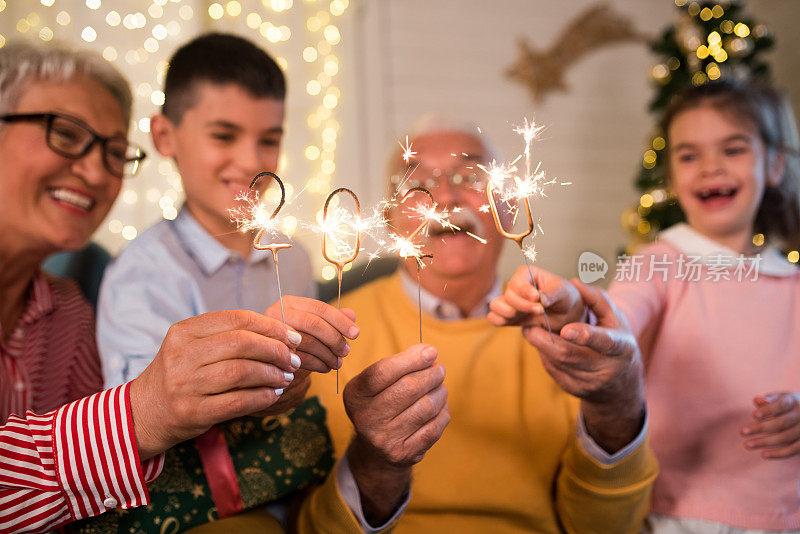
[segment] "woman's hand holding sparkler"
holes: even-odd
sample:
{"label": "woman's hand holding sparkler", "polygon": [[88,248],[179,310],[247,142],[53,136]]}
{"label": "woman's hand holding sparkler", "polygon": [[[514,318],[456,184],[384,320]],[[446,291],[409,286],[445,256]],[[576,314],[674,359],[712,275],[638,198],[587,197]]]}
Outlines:
{"label": "woman's hand holding sparkler", "polygon": [[[310,371],[325,373],[341,367],[343,358],[349,354],[350,350],[348,339],[355,340],[361,332],[355,322],[355,313],[348,309],[339,310],[335,307],[314,299],[287,295],[283,297],[285,323],[301,334],[303,338],[297,349],[297,354],[302,362],[301,367]],[[276,302],[264,313],[269,317],[280,320],[281,316],[280,304]]]}
{"label": "woman's hand holding sparkler", "polygon": [[388,519],[409,490],[412,468],[439,439],[450,420],[446,389],[443,383],[445,375],[444,367],[438,362],[436,349],[430,345],[416,344],[400,353],[383,358],[365,369],[345,386],[343,396],[346,411],[354,426],[356,434],[347,451],[347,459],[360,491],[364,513],[370,524],[380,524]]}
{"label": "woman's hand holding sparkler", "polygon": [[265,410],[250,414],[255,417],[260,417],[277,416],[299,406],[306,398],[306,394],[311,384],[310,371],[301,368],[294,372],[294,378],[286,388],[275,403]]}
{"label": "woman's hand holding sparkler", "polygon": [[487,317],[490,322],[497,326],[531,326],[548,327],[543,315],[546,310],[552,332],[558,333],[564,325],[575,322],[585,322],[588,315],[583,301],[576,287],[569,281],[542,269],[532,267],[531,271],[539,291],[532,284],[527,266],[521,266],[516,271],[507,285],[503,295],[490,302],[490,312]]}
{"label": "woman's hand holding sparkler", "polygon": [[169,330],[155,359],[131,384],[129,390],[134,427],[140,459],[147,459],[178,443],[202,434],[215,424],[264,410],[275,404],[294,377],[293,373],[300,367],[300,360],[293,352],[301,341],[301,335],[279,321],[250,311],[235,310],[208,313],[174,324]]}

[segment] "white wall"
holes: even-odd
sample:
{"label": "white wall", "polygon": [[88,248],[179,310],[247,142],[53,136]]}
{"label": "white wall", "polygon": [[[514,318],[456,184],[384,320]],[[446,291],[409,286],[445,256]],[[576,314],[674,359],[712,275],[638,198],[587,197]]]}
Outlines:
{"label": "white wall", "polygon": [[[442,111],[465,116],[481,124],[482,130],[499,142],[506,155],[518,154],[522,144],[509,125],[519,124],[525,115],[547,125],[544,137],[535,146],[535,154],[549,174],[574,183],[570,187],[552,188],[550,198],[533,203],[546,233],[535,240],[540,266],[574,277],[579,253],[591,249],[611,262],[628,237],[620,225],[621,211],[639,198],[633,183],[653,123],[645,110],[653,94],[647,74],[655,59],[644,44],[619,44],[607,46],[587,56],[567,71],[568,92],[551,94],[542,104],[535,105],[523,86],[507,78],[504,72],[517,58],[516,39],[521,36],[538,49],[549,47],[566,23],[595,1],[581,0],[566,2],[510,0],[499,1],[471,0],[386,0],[360,2],[355,12],[363,49],[361,105],[364,110],[369,173],[380,185],[385,153],[417,114],[429,111]],[[781,0],[753,1],[747,11],[773,28],[779,42],[774,56],[777,81],[800,103],[800,90],[796,72],[800,62],[800,43],[794,26],[800,18],[800,2]],[[630,16],[638,30],[654,36],[678,15],[673,3],[666,0],[616,0],[610,3],[619,12]],[[515,245],[507,246],[502,265],[506,276],[521,260]]]}

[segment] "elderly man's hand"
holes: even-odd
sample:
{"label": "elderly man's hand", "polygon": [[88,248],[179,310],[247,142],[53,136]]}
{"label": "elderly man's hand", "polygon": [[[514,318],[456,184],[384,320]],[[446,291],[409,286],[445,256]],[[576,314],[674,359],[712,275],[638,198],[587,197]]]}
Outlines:
{"label": "elderly man's hand", "polygon": [[348,461],[360,491],[365,516],[371,524],[380,524],[389,518],[409,488],[412,466],[423,458],[428,449],[439,439],[450,419],[447,403],[447,391],[443,384],[446,369],[436,360],[437,352],[433,346],[418,344],[398,354],[384,358],[370,366],[348,382],[343,391],[343,399],[347,413],[355,428],[356,434],[347,452]]}
{"label": "elderly man's hand", "polygon": [[[341,367],[342,359],[351,351],[347,339],[356,339],[359,334],[359,330],[355,323],[355,313],[348,309],[340,310],[326,303],[310,298],[291,296],[283,296],[283,302],[286,324],[301,334],[303,338],[296,352],[301,360],[303,369],[323,373]],[[281,320],[280,302],[276,302],[264,313],[269,317]]]}
{"label": "elderly man's hand", "polygon": [[623,314],[616,309],[603,290],[587,286],[576,280],[571,281],[589,308],[598,318],[598,326],[592,326],[582,323],[566,324],[552,341],[546,329],[537,326],[523,327],[523,336],[538,349],[544,366],[563,390],[581,399],[581,408],[588,432],[596,442],[608,452],[615,452],[631,442],[640,432],[644,417],[644,399],[643,370],[639,348]]}
{"label": "elderly man's hand", "polygon": [[[532,267],[530,274],[527,267],[523,266],[518,268],[507,285],[503,295],[494,299],[490,304],[490,312],[486,318],[496,326],[546,326],[544,315],[545,307],[550,327],[557,334],[565,324],[581,321],[585,314],[585,306],[577,289],[568,281],[547,271]],[[531,282],[531,272],[534,276],[538,291]]]}
{"label": "elderly man's hand", "polygon": [[177,323],[170,328],[154,360],[139,377],[132,381],[129,391],[135,432],[140,458],[146,459],[164,451],[175,444],[201,434],[217,423],[264,410],[274,405],[300,365],[300,359],[292,353],[301,340],[299,334],[280,322],[257,313],[239,310],[208,313]]}

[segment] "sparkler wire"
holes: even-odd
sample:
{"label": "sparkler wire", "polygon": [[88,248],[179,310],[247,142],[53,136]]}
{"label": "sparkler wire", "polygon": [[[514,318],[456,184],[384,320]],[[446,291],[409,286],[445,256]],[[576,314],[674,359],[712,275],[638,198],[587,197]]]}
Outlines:
{"label": "sparkler wire", "polygon": [[[360,246],[360,238],[359,221],[361,210],[359,199],[354,192],[347,188],[342,187],[331,192],[328,196],[324,205],[323,216],[323,226],[325,229],[322,233],[322,254],[325,260],[334,265],[337,271],[338,288],[337,309],[341,308],[341,296],[342,276],[344,267],[355,260],[359,252]],[[336,195],[342,193],[347,194],[353,198],[356,208],[357,219],[354,225],[356,236],[356,242],[351,255],[344,259],[336,259],[329,257],[327,249],[327,240],[329,231],[326,224],[328,220],[328,212],[331,201]],[[337,395],[339,392],[339,370],[337,367],[336,372],[336,387]]]}
{"label": "sparkler wire", "polygon": [[[272,254],[275,265],[277,285],[279,294],[279,299],[282,321],[285,325],[285,317],[278,265],[278,258],[277,251],[291,247],[291,243],[274,243],[267,245],[262,245],[260,242],[266,232],[265,228],[261,227],[257,233],[253,240],[253,248],[257,250],[270,250]],[[256,175],[249,186],[251,190],[262,177],[268,176],[274,179],[280,187],[281,194],[279,202],[269,219],[274,219],[284,206],[286,193],[284,185],[281,179],[274,173],[266,171]]]}
{"label": "sparkler wire", "polygon": [[[525,238],[533,232],[534,226],[531,207],[527,196],[524,200],[525,210],[528,224],[527,231],[523,231],[518,233],[512,233],[505,230],[500,219],[494,196],[494,187],[490,180],[486,188],[489,205],[498,232],[505,238],[515,241],[519,246],[526,263],[530,278],[531,283],[538,293],[539,289],[532,273],[531,265],[528,257],[525,253],[523,242]],[[543,305],[543,313],[547,328],[553,343],[554,339],[546,311]]]}
{"label": "sparkler wire", "polygon": [[[422,324],[421,301],[421,278],[420,274],[421,268],[421,258],[433,258],[433,254],[420,254],[416,256],[417,262],[418,296],[419,330],[419,342],[422,343]],[[428,196],[434,206],[436,206],[433,196],[429,190],[423,187],[418,186],[408,189],[399,202],[401,206],[409,197],[418,192]],[[426,219],[406,238],[410,241],[424,229],[429,224],[430,220]]]}

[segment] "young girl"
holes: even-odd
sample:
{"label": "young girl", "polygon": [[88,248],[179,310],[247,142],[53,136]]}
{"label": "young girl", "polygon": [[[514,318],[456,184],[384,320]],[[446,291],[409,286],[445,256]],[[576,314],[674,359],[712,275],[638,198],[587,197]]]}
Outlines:
{"label": "young girl", "polygon": [[[622,264],[608,294],[626,316],[641,345],[645,367],[651,443],[661,466],[646,530],[659,533],[784,531],[800,529],[800,393],[800,300],[800,271],[775,249],[754,247],[754,233],[764,234],[768,242],[795,245],[800,225],[800,201],[798,197],[798,136],[792,111],[784,98],[772,88],[727,81],[691,88],[678,97],[665,114],[662,127],[667,137],[669,187],[684,210],[688,222],[661,232],[659,240]],[[497,324],[541,325],[541,307],[524,271],[518,271],[506,292],[493,304],[490,318]],[[537,276],[555,328],[581,319],[585,308],[572,284],[538,270]],[[577,337],[585,327],[570,325],[560,331],[565,340]]]}

